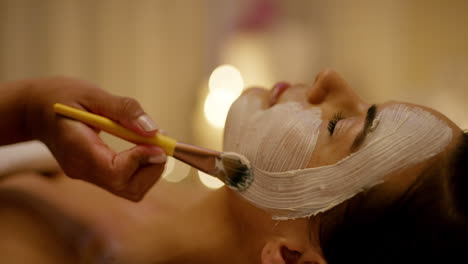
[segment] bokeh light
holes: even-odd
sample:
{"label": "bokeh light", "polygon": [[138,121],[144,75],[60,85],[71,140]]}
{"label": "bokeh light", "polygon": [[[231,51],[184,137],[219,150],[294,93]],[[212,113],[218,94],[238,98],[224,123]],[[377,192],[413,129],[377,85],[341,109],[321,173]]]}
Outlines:
{"label": "bokeh light", "polygon": [[238,69],[231,65],[221,65],[214,70],[210,76],[208,85],[210,91],[205,100],[204,109],[205,117],[211,125],[217,128],[223,128],[228,111],[233,102],[241,93],[244,87],[244,84],[242,76]]}
{"label": "bokeh light", "polygon": [[172,157],[168,157],[165,165],[165,169],[162,176],[164,179],[170,182],[179,182],[181,181],[189,175],[190,168],[191,167],[186,164],[177,160]]}
{"label": "bokeh light", "polygon": [[165,168],[163,172],[162,177],[168,180],[169,180],[171,174],[174,168],[174,162],[175,164],[174,158],[168,156],[165,164]]}
{"label": "bokeh light", "polygon": [[214,70],[210,76],[208,85],[210,92],[217,90],[224,90],[230,91],[238,96],[242,92],[244,85],[243,79],[241,74],[238,69],[233,66],[229,65],[221,65]]}
{"label": "bokeh light", "polygon": [[207,187],[211,189],[218,189],[223,186],[224,186],[224,183],[218,179],[205,173],[201,171],[198,171],[199,178],[202,183]]}

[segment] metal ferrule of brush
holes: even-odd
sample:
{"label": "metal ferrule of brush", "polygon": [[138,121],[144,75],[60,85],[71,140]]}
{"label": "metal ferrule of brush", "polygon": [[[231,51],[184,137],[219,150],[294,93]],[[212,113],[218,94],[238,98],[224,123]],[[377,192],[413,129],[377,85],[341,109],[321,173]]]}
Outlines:
{"label": "metal ferrule of brush", "polygon": [[175,158],[199,170],[216,177],[222,181],[226,183],[226,173],[218,168],[217,163],[220,160],[221,152],[216,151],[204,148],[183,143],[177,142],[173,156]]}

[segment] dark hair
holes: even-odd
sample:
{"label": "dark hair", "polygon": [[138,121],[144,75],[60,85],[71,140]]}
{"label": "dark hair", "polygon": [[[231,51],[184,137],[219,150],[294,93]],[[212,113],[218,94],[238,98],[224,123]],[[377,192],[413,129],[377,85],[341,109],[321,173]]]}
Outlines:
{"label": "dark hair", "polygon": [[449,182],[450,184],[450,188],[453,192],[453,201],[455,206],[457,210],[467,222],[468,218],[468,133],[464,132],[462,138],[462,142],[454,159],[453,165],[451,166],[452,168],[451,178]]}
{"label": "dark hair", "polygon": [[468,135],[464,133],[461,144],[457,147],[457,151],[447,158],[447,162],[436,162],[424,171],[404,194],[393,200],[381,200],[376,204],[376,192],[372,190],[362,193],[322,215],[320,234],[321,245],[325,258],[329,264],[342,263],[468,263],[468,231],[467,227],[468,203]]}

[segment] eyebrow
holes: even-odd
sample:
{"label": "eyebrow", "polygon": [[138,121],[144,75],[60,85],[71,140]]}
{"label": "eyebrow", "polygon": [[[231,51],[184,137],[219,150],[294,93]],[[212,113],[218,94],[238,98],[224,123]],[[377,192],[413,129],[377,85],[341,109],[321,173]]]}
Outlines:
{"label": "eyebrow", "polygon": [[365,117],[365,122],[360,132],[358,133],[351,146],[351,151],[355,151],[364,141],[367,135],[370,131],[373,123],[376,117],[377,107],[374,103],[367,111],[366,118]]}

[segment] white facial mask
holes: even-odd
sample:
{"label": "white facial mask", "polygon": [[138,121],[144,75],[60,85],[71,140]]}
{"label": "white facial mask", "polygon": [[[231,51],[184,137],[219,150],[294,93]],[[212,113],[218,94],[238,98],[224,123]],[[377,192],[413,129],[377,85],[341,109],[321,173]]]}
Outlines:
{"label": "white facial mask", "polygon": [[360,150],[332,165],[303,169],[307,166],[314,151],[319,132],[321,113],[318,108],[306,110],[298,103],[292,102],[277,105],[262,111],[260,99],[241,97],[232,105],[226,124],[224,150],[236,152],[246,156],[250,161],[253,168],[255,179],[252,185],[245,191],[240,194],[254,205],[270,212],[274,219],[283,220],[310,216],[328,210],[361,192],[383,182],[385,176],[395,171],[427,159],[441,152],[452,139],[452,131],[446,124],[428,112],[416,107],[410,107],[403,105],[392,105],[381,110],[377,115],[378,124],[373,132],[368,135]]}

